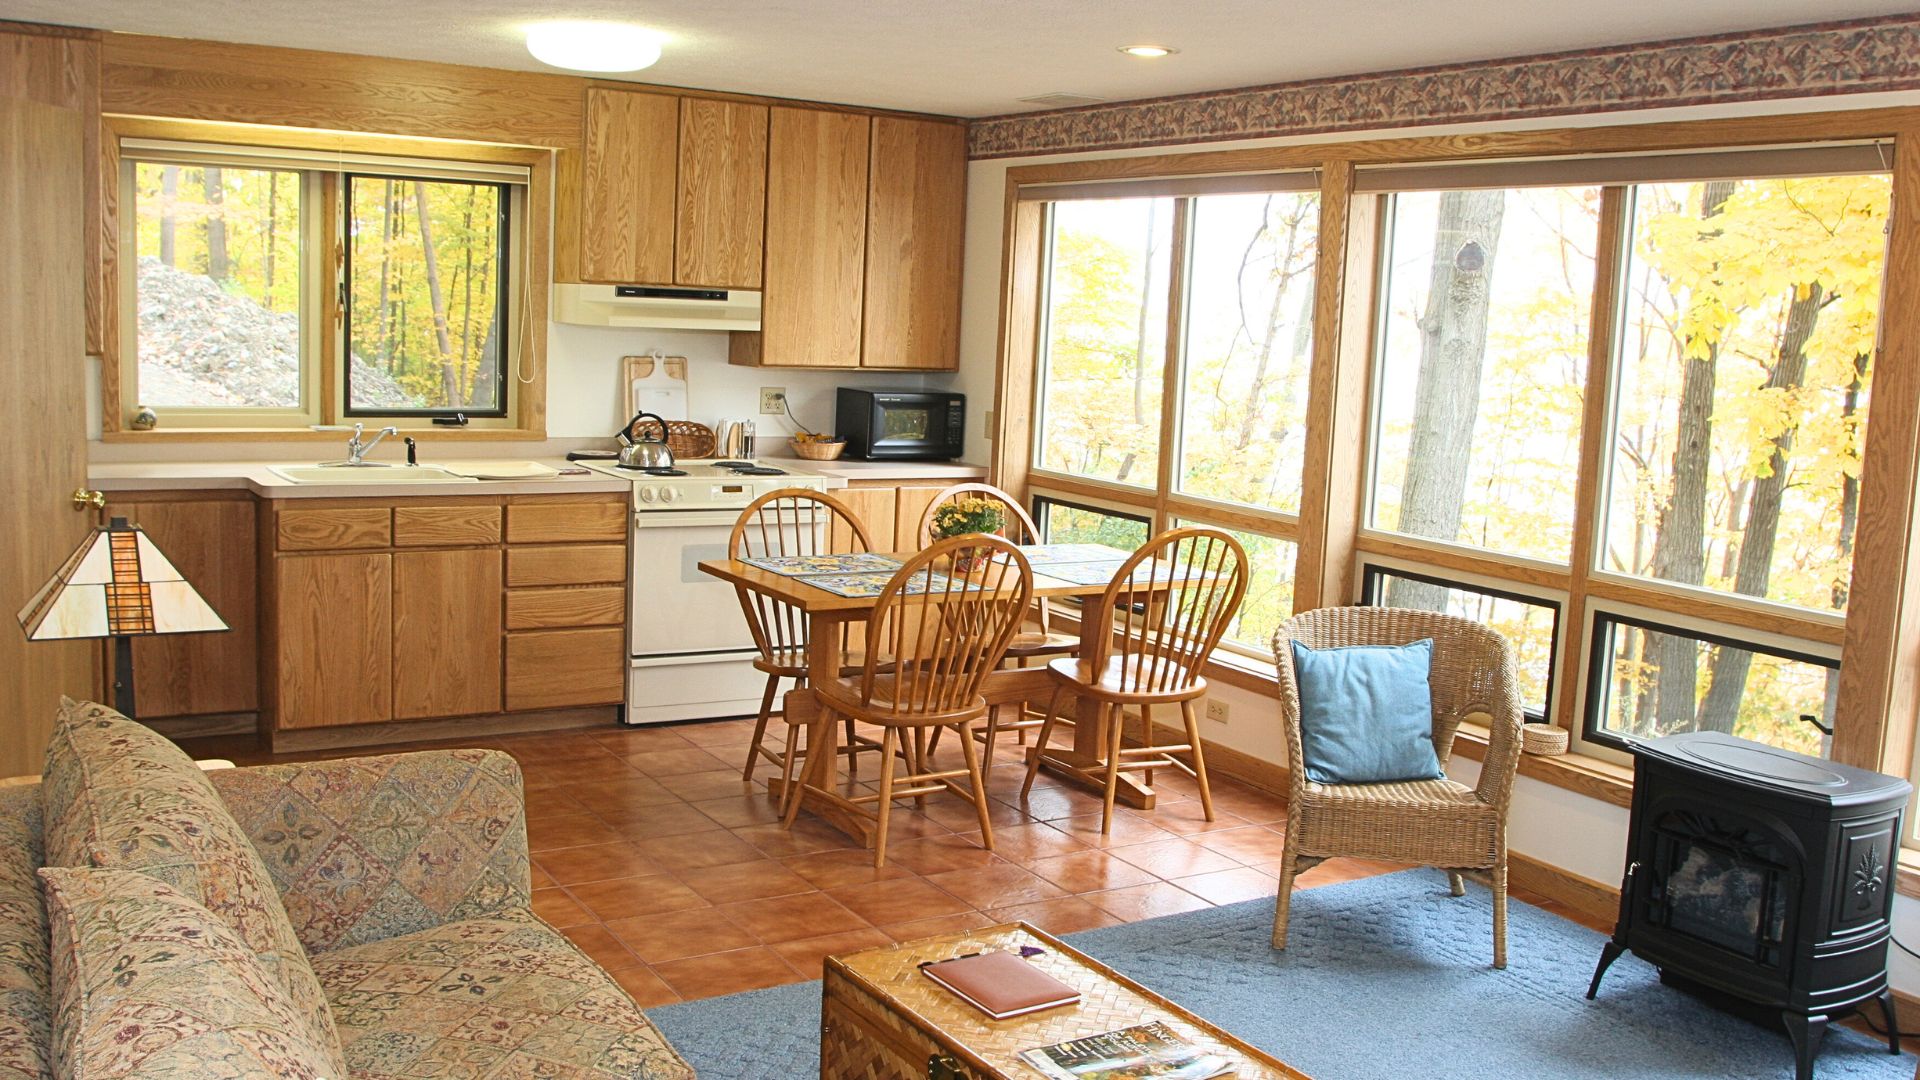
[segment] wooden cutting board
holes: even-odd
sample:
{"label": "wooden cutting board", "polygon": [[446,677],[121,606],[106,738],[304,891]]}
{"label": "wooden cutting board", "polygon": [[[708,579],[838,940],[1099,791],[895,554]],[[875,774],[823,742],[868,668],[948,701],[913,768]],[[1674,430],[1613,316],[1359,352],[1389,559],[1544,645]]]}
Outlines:
{"label": "wooden cutting board", "polygon": [[660,357],[658,364],[651,356],[627,356],[622,359],[628,398],[627,417],[643,411],[655,414],[666,420],[688,420],[687,379],[687,360],[683,357]]}

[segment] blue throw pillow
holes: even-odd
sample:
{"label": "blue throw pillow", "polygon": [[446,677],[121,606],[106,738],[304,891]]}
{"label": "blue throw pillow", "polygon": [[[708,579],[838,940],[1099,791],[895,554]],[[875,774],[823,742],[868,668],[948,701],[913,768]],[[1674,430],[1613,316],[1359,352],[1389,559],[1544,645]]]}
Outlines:
{"label": "blue throw pillow", "polygon": [[1299,699],[1304,763],[1309,780],[1330,785],[1439,779],[1443,776],[1432,741],[1432,706],[1429,680],[1433,643],[1430,637],[1401,646],[1358,646],[1319,650],[1291,643]]}

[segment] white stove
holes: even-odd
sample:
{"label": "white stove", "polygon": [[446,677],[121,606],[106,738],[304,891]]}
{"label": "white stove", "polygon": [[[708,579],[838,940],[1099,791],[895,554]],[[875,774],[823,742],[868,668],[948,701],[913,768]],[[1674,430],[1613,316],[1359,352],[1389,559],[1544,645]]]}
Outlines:
{"label": "white stove", "polygon": [[761,495],[783,488],[826,489],[826,478],[765,461],[683,460],[671,471],[629,469],[604,460],[578,463],[597,472],[634,482],[630,556],[626,723],[643,724],[758,714],[766,676],[751,666],[758,653],[732,586],[698,570],[698,562],[727,557],[727,540],[740,511]]}

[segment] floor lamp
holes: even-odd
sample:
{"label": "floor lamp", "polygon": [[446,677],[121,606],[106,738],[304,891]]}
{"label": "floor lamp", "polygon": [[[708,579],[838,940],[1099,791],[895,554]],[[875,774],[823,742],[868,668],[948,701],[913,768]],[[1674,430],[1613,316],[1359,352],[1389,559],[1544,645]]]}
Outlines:
{"label": "floor lamp", "polygon": [[227,625],[138,527],[116,516],[106,526],[98,526],[18,614],[29,641],[112,637],[115,645],[114,708],[131,719],[135,714],[132,637],[139,636],[228,630]]}

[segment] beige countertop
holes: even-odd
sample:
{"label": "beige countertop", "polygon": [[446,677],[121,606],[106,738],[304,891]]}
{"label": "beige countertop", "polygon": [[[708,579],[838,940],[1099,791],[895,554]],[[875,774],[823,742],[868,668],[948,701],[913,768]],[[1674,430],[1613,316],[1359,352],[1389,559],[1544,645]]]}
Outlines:
{"label": "beige countertop", "polygon": [[[441,483],[295,483],[271,471],[268,463],[256,461],[228,462],[178,461],[141,463],[93,463],[87,472],[92,486],[103,491],[245,490],[261,497],[279,499],[364,497],[389,498],[419,496],[595,493],[631,491],[631,482],[591,472],[542,480],[456,481]],[[571,467],[565,460],[546,460],[542,462],[557,468]]]}
{"label": "beige countertop", "polygon": [[782,467],[848,481],[891,481],[940,480],[956,482],[971,480],[984,480],[988,472],[987,467],[960,462],[874,461],[852,460],[820,461],[783,456],[768,458]]}

